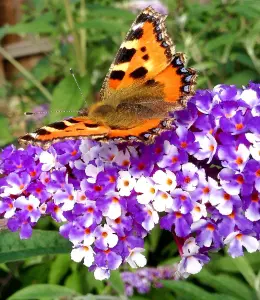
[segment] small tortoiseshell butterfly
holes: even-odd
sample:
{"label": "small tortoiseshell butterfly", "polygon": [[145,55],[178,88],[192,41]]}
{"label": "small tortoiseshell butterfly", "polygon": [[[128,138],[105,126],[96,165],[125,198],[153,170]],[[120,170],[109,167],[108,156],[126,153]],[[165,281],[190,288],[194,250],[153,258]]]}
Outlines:
{"label": "small tortoiseshell butterfly", "polygon": [[172,120],[168,117],[168,113],[185,107],[188,98],[194,93],[193,88],[195,83],[196,73],[193,69],[184,67],[185,59],[183,53],[176,53],[172,41],[166,32],[165,23],[166,16],[159,14],[152,7],[148,7],[140,13],[131,27],[114,60],[105,79],[100,93],[101,97],[100,101],[80,111],[79,116],[50,124],[24,136],[19,139],[20,144],[35,144],[47,149],[51,144],[64,139],[77,139],[85,137],[101,141],[113,140],[120,141],[141,141],[148,144],[153,142],[155,137],[163,131],[170,129]]}

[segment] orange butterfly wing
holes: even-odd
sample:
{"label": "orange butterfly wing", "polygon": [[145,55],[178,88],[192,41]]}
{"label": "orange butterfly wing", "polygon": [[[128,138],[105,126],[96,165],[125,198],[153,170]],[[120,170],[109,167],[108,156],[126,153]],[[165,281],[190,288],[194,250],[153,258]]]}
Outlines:
{"label": "orange butterfly wing", "polygon": [[82,137],[87,137],[93,139],[97,139],[104,138],[109,133],[110,129],[104,126],[96,124],[92,121],[85,117],[74,117],[58,122],[53,123],[43,127],[39,129],[32,133],[29,133],[19,138],[19,144],[34,144],[39,145],[44,147],[42,148],[48,148],[52,142],[67,139],[76,139]]}
{"label": "orange butterfly wing", "polygon": [[186,103],[187,98],[193,94],[193,87],[195,83],[196,73],[193,69],[184,67],[184,55],[180,53],[175,53],[172,41],[166,32],[165,23],[166,17],[156,12],[152,7],[148,7],[139,14],[132,26],[120,48],[111,66],[102,86],[101,92],[101,102],[92,106],[87,110],[82,111],[81,116],[50,124],[20,138],[19,142],[23,144],[37,144],[46,148],[51,144],[63,139],[75,139],[83,137],[99,140],[113,139],[117,140],[142,141],[148,143],[153,142],[155,136],[170,128],[172,122],[165,119],[170,111],[182,108]]}

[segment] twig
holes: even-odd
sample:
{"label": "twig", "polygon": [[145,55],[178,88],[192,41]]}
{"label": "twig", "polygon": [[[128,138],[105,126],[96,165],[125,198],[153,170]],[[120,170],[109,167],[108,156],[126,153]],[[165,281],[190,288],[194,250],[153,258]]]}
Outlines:
{"label": "twig", "polygon": [[42,85],[40,81],[39,81],[28,71],[17,61],[2,47],[0,45],[0,54],[7,60],[16,68],[20,71],[22,75],[33,83],[42,93],[51,103],[52,100],[52,96],[46,88]]}
{"label": "twig", "polygon": [[66,13],[67,20],[69,28],[73,37],[73,44],[75,52],[76,59],[78,67],[79,73],[80,71],[80,76],[84,76],[85,72],[85,66],[82,62],[82,55],[81,51],[79,38],[75,28],[75,26],[73,18],[69,0],[64,0],[64,5]]}

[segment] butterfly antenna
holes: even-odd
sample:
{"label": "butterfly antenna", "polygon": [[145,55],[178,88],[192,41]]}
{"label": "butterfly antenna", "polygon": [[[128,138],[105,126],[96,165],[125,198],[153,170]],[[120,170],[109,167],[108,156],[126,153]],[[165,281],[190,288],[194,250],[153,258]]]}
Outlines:
{"label": "butterfly antenna", "polygon": [[78,113],[81,111],[75,110],[54,110],[56,111],[49,110],[51,111],[46,111],[30,112],[24,112],[24,115],[28,116],[35,115],[41,115],[45,114],[46,115],[53,112],[58,113]]}
{"label": "butterfly antenna", "polygon": [[82,97],[82,98],[87,105],[87,103],[85,99],[81,89],[79,85],[74,72],[72,68],[70,68],[70,72],[79,90]]}

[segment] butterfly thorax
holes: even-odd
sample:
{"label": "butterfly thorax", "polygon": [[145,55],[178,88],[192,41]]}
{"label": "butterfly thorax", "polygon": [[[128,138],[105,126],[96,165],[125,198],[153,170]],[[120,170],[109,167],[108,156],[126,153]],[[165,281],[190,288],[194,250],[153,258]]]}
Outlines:
{"label": "butterfly thorax", "polygon": [[142,124],[143,120],[142,121],[142,117],[150,113],[150,109],[137,104],[133,105],[127,103],[123,103],[115,107],[111,105],[105,104],[101,102],[101,103],[94,104],[89,108],[87,116],[91,120],[97,124],[107,126],[111,128],[116,128],[127,129],[132,128],[138,125]]}

